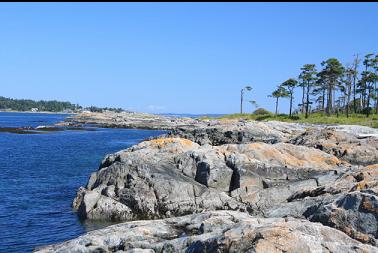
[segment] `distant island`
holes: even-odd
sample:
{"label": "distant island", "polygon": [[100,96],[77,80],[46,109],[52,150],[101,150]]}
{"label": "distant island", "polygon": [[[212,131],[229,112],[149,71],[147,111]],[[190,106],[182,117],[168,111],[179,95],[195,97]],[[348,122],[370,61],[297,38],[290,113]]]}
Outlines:
{"label": "distant island", "polygon": [[104,107],[104,108],[93,106],[85,107],[65,101],[61,101],[51,100],[47,101],[45,100],[41,100],[37,101],[29,99],[17,99],[7,98],[0,95],[0,111],[5,111],[28,112],[56,112],[56,113],[60,112],[67,113],[78,113],[86,111],[95,112],[111,111],[120,112],[125,111],[121,108],[112,108]]}

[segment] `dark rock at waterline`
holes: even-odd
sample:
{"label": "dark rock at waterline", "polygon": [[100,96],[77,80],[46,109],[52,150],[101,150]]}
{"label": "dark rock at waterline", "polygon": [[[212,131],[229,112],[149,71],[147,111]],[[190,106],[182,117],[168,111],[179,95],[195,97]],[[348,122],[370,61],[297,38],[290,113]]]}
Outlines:
{"label": "dark rock at waterline", "polygon": [[56,132],[68,130],[77,131],[96,131],[96,128],[82,127],[64,127],[44,126],[39,126],[37,127],[0,127],[0,132],[12,133],[17,134],[41,134],[51,132]]}
{"label": "dark rock at waterline", "polygon": [[37,134],[41,132],[35,131],[35,129],[31,127],[0,127],[0,132],[12,133],[17,134]]}

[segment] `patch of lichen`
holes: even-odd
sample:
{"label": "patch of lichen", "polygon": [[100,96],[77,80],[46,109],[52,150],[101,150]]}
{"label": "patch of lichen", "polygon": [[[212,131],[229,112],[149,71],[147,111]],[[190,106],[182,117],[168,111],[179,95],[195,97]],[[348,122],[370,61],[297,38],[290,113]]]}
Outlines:
{"label": "patch of lichen", "polygon": [[191,141],[187,139],[181,138],[159,138],[148,141],[153,144],[158,146],[159,148],[163,148],[167,146],[168,144],[177,143],[185,147],[189,147],[193,146],[194,143]]}

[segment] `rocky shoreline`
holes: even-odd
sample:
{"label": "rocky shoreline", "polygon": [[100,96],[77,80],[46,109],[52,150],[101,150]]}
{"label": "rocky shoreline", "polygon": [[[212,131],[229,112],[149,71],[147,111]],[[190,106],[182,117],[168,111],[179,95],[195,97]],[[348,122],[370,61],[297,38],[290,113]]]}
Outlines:
{"label": "rocky shoreline", "polygon": [[125,150],[106,156],[97,170],[90,175],[87,185],[80,188],[73,202],[73,207],[81,219],[121,221],[126,222],[88,233],[69,241],[36,249],[37,252],[378,252],[378,131],[367,127],[355,126],[330,126],[306,125],[278,122],[232,121],[210,121],[149,116],[145,120],[142,115],[76,115],[62,125],[75,126],[93,124],[105,127],[123,127],[161,129],[170,129],[168,133],[160,137],[142,142]]}
{"label": "rocky shoreline", "polygon": [[57,124],[59,126],[72,126],[93,125],[106,128],[119,128],[161,130],[170,130],[175,129],[178,127],[192,126],[194,125],[203,124],[203,122],[195,119],[189,118],[168,117],[168,116],[148,114],[144,113],[124,112],[118,113],[109,111],[104,113],[98,113],[92,112],[82,113],[69,117],[67,117],[65,121]]}

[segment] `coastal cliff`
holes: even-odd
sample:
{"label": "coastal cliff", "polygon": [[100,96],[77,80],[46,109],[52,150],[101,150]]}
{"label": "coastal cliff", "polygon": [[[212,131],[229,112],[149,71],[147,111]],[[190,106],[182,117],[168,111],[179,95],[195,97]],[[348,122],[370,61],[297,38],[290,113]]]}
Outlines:
{"label": "coastal cliff", "polygon": [[[145,127],[171,129],[168,133],[155,139],[147,140],[129,148],[106,156],[97,170],[90,175],[87,185],[80,188],[73,202],[73,207],[81,219],[121,221],[127,222],[88,233],[70,241],[37,249],[41,252],[347,252],[377,252],[378,226],[378,131],[367,127],[305,125],[277,122],[233,121],[205,121],[189,119],[147,119],[134,121],[118,115],[120,120],[114,124],[118,127]],[[101,118],[97,115],[90,119],[86,116],[68,120],[65,124],[94,124],[111,127],[108,116]]]}

